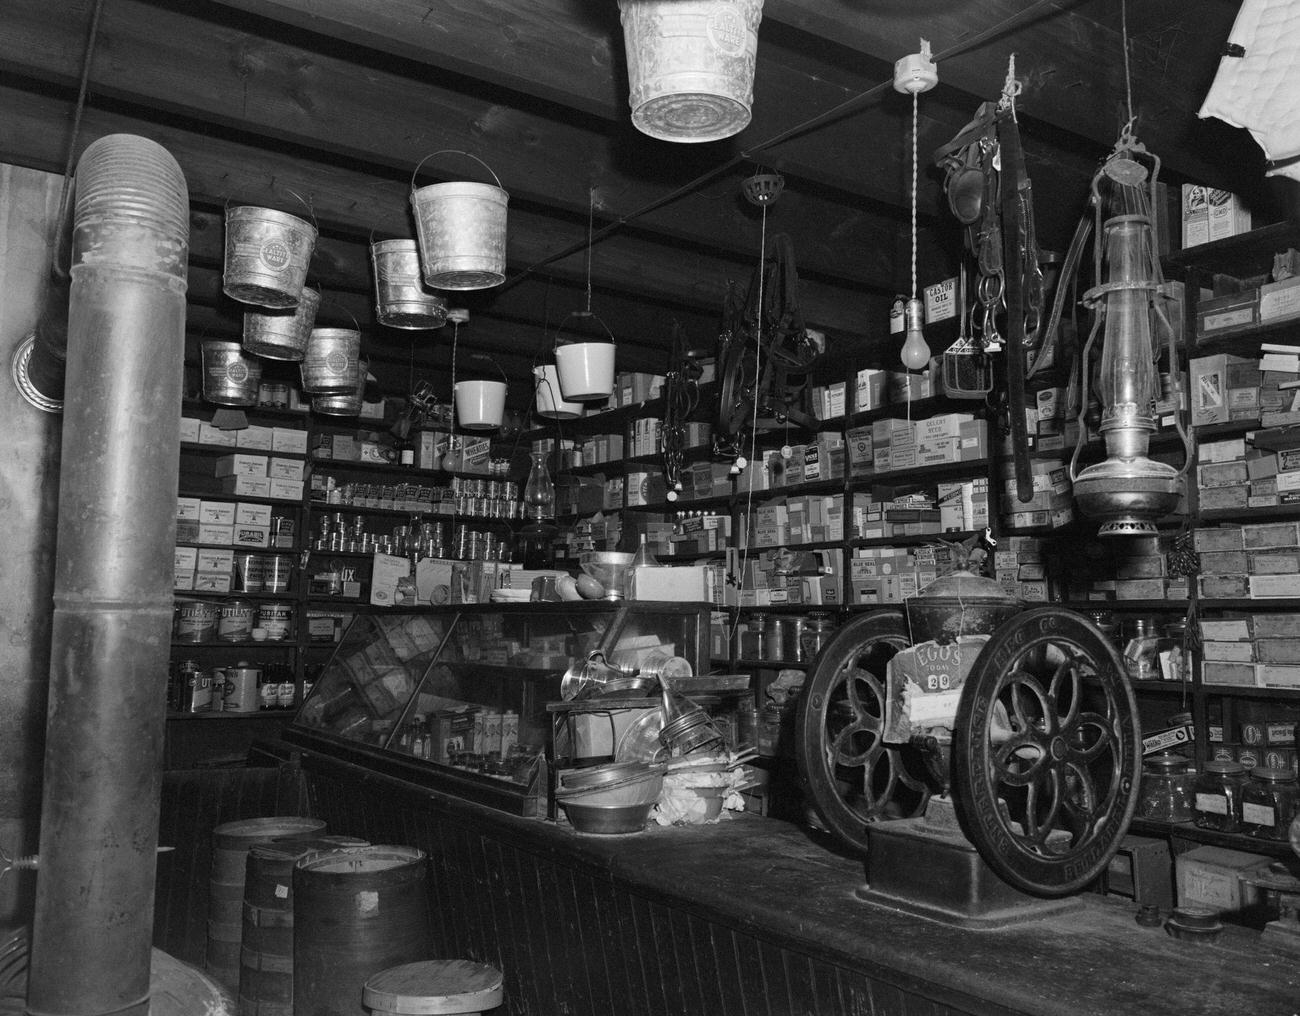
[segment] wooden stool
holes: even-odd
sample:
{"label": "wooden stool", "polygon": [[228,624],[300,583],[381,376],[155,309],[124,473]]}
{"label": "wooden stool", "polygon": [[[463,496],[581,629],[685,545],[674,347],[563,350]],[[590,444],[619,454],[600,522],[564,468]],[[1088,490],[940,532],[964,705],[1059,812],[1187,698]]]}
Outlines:
{"label": "wooden stool", "polygon": [[377,1016],[442,1016],[449,1013],[470,1016],[501,1005],[504,997],[502,973],[492,966],[464,960],[430,960],[395,966],[373,975],[364,983],[362,1003]]}

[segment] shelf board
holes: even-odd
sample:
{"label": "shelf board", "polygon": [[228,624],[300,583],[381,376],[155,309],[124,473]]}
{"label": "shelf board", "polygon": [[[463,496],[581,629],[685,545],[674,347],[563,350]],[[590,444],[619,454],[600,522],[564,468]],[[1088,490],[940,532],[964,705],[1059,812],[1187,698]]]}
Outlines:
{"label": "shelf board", "polygon": [[1238,523],[1272,519],[1287,520],[1300,518],[1300,504],[1274,506],[1266,508],[1244,509],[1223,509],[1207,510],[1200,513],[1200,522],[1213,522],[1224,521]]}
{"label": "shelf board", "polygon": [[811,667],[811,663],[804,661],[774,660],[752,660],[740,658],[735,661],[735,666],[740,669],[747,670],[772,669],[793,669],[806,670]]}
{"label": "shelf board", "polygon": [[984,404],[978,401],[953,399],[943,395],[937,395],[908,402],[889,403],[875,408],[855,411],[842,421],[848,429],[881,419],[895,419],[908,417],[910,404],[910,416],[914,419],[921,419],[947,412],[973,412],[977,418],[984,418],[980,410]]}
{"label": "shelf board", "polygon": [[393,478],[395,482],[413,479],[448,482],[452,479],[486,480],[507,481],[520,479],[516,476],[438,469],[428,469],[402,465],[396,462],[379,462],[312,456],[309,460],[316,472],[334,470],[364,473],[380,473]]}
{"label": "shelf board", "polygon": [[917,482],[919,475],[923,474],[922,483],[926,485],[972,474],[987,473],[991,461],[988,457],[982,459],[915,467],[878,473],[874,472],[861,473],[850,476],[848,480],[848,486],[851,491],[878,484],[887,485],[894,485]]}
{"label": "shelf board", "polygon": [[656,558],[661,565],[667,565],[700,561],[705,560],[725,560],[727,550],[715,550],[713,551],[703,551],[691,554],[657,554]]}
{"label": "shelf board", "polygon": [[1138,600],[1110,600],[1058,601],[1054,605],[1083,613],[1105,611],[1146,611],[1185,614],[1188,607],[1188,600],[1142,599]]}
{"label": "shelf board", "polygon": [[308,457],[303,453],[299,453],[266,449],[209,444],[183,441],[180,446],[182,454],[197,454],[219,456],[235,454],[252,455],[290,459],[301,461],[306,461]]}
{"label": "shelf board", "polygon": [[[820,494],[843,493],[846,480],[841,476],[767,488],[762,490],[755,489],[752,494],[754,500],[796,497]],[[739,498],[747,498],[751,495],[747,488],[739,485],[735,495]]]}
{"label": "shelf board", "polygon": [[976,531],[948,531],[932,534],[923,534],[893,537],[851,537],[849,543],[850,548],[901,546],[917,546],[940,541],[951,542],[961,542],[974,536],[982,535],[983,529]]}
{"label": "shelf board", "polygon": [[1178,838],[1248,852],[1288,858],[1294,856],[1287,841],[1271,841],[1244,834],[1220,832],[1201,828],[1192,823],[1172,823],[1134,817],[1131,822],[1129,831],[1134,834],[1164,838]]}
{"label": "shelf board", "polygon": [[793,604],[788,603],[784,604],[778,604],[747,606],[733,606],[720,609],[735,610],[748,613],[824,613],[838,611],[842,606],[838,604],[813,604],[803,603]]}
{"label": "shelf board", "polygon": [[1200,685],[1203,694],[1219,697],[1238,698],[1265,698],[1273,700],[1288,700],[1293,701],[1300,700],[1300,688],[1289,688],[1246,686],[1207,684]]}
{"label": "shelf board", "polygon": [[[177,496],[199,498],[205,500],[229,502],[246,502],[259,504],[280,505],[300,509],[304,504],[303,500],[235,494],[218,489],[203,489],[189,484],[181,483]],[[218,483],[217,478],[209,478],[214,483]]]}
{"label": "shelf board", "polygon": [[[268,406],[239,407],[251,421],[255,418],[296,422],[306,422],[308,418],[308,411],[306,407],[297,409],[279,408]],[[214,404],[198,398],[183,398],[182,403],[182,415],[198,417],[202,413],[206,413],[208,422],[216,411],[233,408]]]}
{"label": "shelf board", "polygon": [[266,649],[270,648],[287,650],[296,649],[298,646],[296,638],[288,639],[243,640],[233,641],[215,639],[196,642],[189,640],[172,640],[171,644],[173,648],[195,649],[236,648]]}
{"label": "shelf board", "polygon": [[1247,278],[1268,273],[1272,270],[1274,253],[1290,247],[1300,246],[1300,228],[1288,221],[1259,227],[1235,236],[1187,248],[1169,255],[1162,260],[1170,268],[1183,270],[1192,269],[1221,273],[1240,278]]}
{"label": "shelf board", "polygon": [[291,601],[298,599],[298,595],[296,591],[275,592],[271,591],[255,592],[248,592],[233,590],[222,592],[203,590],[173,590],[173,599],[199,598],[203,599],[212,598],[226,599],[235,598],[259,600],[268,600]]}
{"label": "shelf board", "polygon": [[1262,610],[1274,611],[1300,608],[1300,598],[1256,599],[1249,598],[1235,599],[1212,599],[1207,598],[1198,600],[1199,610],[1228,611],[1256,613]]}
{"label": "shelf board", "polygon": [[292,717],[297,711],[296,707],[287,709],[261,710],[250,712],[203,711],[195,713],[167,711],[166,718],[168,722],[175,721],[200,720],[219,721],[256,720],[278,720],[282,722]]}

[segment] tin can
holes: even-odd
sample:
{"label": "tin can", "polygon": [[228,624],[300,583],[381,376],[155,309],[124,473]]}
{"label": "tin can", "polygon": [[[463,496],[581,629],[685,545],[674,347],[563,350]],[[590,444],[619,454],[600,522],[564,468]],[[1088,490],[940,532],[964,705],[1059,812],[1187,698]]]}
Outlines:
{"label": "tin can", "polygon": [[281,641],[289,637],[293,614],[293,607],[292,603],[272,602],[265,602],[259,605],[258,614],[258,626],[266,631],[266,639],[272,641]]}
{"label": "tin can", "polygon": [[263,585],[265,590],[269,592],[287,592],[290,584],[293,566],[293,556],[288,554],[277,554],[273,555],[263,555]]}
{"label": "tin can", "polygon": [[174,636],[177,641],[198,643],[211,639],[215,633],[217,618],[217,606],[208,600],[178,600],[174,630]]}
{"label": "tin can", "polygon": [[234,578],[235,592],[259,592],[263,590],[264,582],[264,565],[265,555],[245,552],[234,554]]}
{"label": "tin can", "polygon": [[168,706],[171,711],[188,713],[208,711],[211,705],[211,687],[210,678],[198,665],[194,660],[186,660],[180,664],[173,680],[169,685],[170,692]]}
{"label": "tin can", "polygon": [[222,711],[240,713],[257,712],[260,706],[259,691],[261,676],[261,669],[241,661],[234,666],[225,669],[222,687]]}
{"label": "tin can", "polygon": [[292,549],[294,544],[295,524],[293,519],[288,516],[277,515],[271,518],[270,546],[281,549]]}
{"label": "tin can", "polygon": [[253,626],[254,606],[250,601],[242,599],[231,599],[221,603],[218,611],[217,630],[217,638],[224,641],[236,642],[248,640]]}

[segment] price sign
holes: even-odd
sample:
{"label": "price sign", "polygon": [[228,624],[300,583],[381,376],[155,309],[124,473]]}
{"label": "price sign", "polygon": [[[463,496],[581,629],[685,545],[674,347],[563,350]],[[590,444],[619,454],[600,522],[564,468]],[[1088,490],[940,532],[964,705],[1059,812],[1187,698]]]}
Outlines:
{"label": "price sign", "polygon": [[957,313],[956,300],[956,278],[954,277],[924,288],[924,297],[925,319],[928,324],[956,317]]}

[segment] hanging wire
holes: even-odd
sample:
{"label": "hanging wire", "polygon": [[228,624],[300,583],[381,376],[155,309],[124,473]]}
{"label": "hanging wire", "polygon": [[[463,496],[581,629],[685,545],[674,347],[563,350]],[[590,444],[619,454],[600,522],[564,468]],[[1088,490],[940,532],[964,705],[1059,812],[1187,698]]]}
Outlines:
{"label": "hanging wire", "polygon": [[81,124],[87,98],[90,72],[96,47],[103,0],[96,0],[88,29],[86,46],[83,58],[78,94],[75,106],[71,134],[69,140],[58,212],[53,227],[57,232],[51,243],[55,271],[63,274],[58,264],[59,237],[63,233],[62,226],[68,213],[68,206],[71,199],[72,178]]}
{"label": "hanging wire", "polygon": [[1121,25],[1124,71],[1125,79],[1127,117],[1130,128],[1134,121],[1129,46],[1127,14],[1127,0],[1121,0]]}
{"label": "hanging wire", "polygon": [[[792,126],[761,142],[739,152],[693,179],[617,218],[587,239],[588,247],[634,221],[697,190],[739,164],[755,160],[758,155],[796,137],[811,131],[866,106],[868,102],[893,89],[893,79],[891,78],[837,104],[824,112]],[[1062,0],[1037,0],[1031,4],[989,27],[933,55],[934,62],[952,59],[976,49],[987,41],[1036,16],[1045,8],[1060,9]],[[582,244],[573,244],[525,267],[495,288],[498,293],[516,284],[537,270],[569,257],[582,250]]]}
{"label": "hanging wire", "polygon": [[592,259],[594,212],[594,201],[595,187],[589,187],[588,229],[587,234],[586,263],[586,315],[591,316],[592,288]]}

